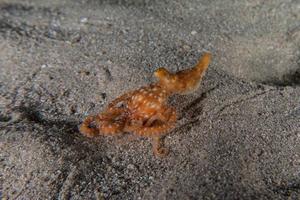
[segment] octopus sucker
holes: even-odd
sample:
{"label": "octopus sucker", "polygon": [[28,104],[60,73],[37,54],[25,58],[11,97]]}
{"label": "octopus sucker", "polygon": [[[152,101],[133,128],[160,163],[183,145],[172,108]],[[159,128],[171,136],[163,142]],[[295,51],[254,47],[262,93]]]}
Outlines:
{"label": "octopus sucker", "polygon": [[177,118],[176,109],[168,105],[167,101],[169,97],[175,94],[186,94],[196,90],[199,87],[201,80],[207,69],[211,60],[211,53],[205,53],[193,68],[184,70],[174,73],[170,72],[164,68],[160,68],[155,71],[154,74],[158,81],[149,85],[133,91],[128,92],[113,100],[103,112],[94,116],[88,116],[82,123],[79,129],[82,134],[88,137],[95,137],[101,135],[115,135],[121,133],[130,132],[139,136],[152,138],[152,145],[154,154],[158,156],[164,156],[168,153],[168,149],[165,148],[163,144],[163,137],[169,133],[176,125]]}

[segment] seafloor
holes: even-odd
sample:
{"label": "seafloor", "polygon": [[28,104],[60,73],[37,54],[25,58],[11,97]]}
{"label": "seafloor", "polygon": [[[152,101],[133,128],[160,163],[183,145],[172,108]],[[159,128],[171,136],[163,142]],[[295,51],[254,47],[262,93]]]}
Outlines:
{"label": "seafloor", "polygon": [[[0,0],[0,195],[4,199],[289,199],[300,199],[300,0],[213,0],[176,0],[172,1],[154,0],[114,0],[110,1],[92,0]],[[180,114],[176,128],[166,137],[165,142],[170,149],[170,154],[161,160],[153,156],[149,139],[133,138],[129,135],[89,139],[78,133],[78,126],[85,116],[100,112],[110,100],[126,91],[153,82],[153,71],[162,66],[175,71],[193,66],[205,50],[213,53],[213,59],[199,90],[186,96],[173,96],[170,100]]]}

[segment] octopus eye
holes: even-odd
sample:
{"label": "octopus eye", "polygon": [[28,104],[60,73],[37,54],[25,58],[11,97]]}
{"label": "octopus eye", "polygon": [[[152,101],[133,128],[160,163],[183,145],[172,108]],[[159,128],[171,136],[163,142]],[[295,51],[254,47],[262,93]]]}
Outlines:
{"label": "octopus eye", "polygon": [[88,128],[97,128],[97,123],[94,121],[92,122],[88,125]]}
{"label": "octopus eye", "polygon": [[125,102],[120,102],[115,105],[117,108],[125,108],[126,106]]}

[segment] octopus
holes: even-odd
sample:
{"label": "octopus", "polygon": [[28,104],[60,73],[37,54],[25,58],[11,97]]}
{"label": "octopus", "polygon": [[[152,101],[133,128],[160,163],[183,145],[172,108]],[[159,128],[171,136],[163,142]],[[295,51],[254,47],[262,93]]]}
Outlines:
{"label": "octopus", "polygon": [[157,78],[157,82],[151,84],[140,88],[136,90],[125,93],[108,104],[107,108],[99,114],[89,116],[84,120],[79,129],[82,134],[88,137],[95,137],[101,135],[108,136],[112,136],[123,133],[132,133],[139,136],[151,138],[152,140],[152,146],[154,154],[158,156],[164,156],[168,154],[169,150],[163,145],[163,138],[175,127],[177,118],[176,109],[168,104],[168,98],[175,94],[188,94],[198,89],[202,78],[204,75],[209,65],[211,58],[211,53],[205,53],[194,67],[190,69],[183,70],[173,73],[164,68],[160,68],[155,71],[153,75]]}

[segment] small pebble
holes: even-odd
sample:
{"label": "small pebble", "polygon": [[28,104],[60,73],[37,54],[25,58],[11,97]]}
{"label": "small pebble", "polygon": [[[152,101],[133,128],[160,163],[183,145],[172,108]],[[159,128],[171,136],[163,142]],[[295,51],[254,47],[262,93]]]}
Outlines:
{"label": "small pebble", "polygon": [[47,66],[48,65],[44,64],[40,67],[42,68],[46,68]]}
{"label": "small pebble", "polygon": [[128,164],[127,169],[134,170],[135,168],[136,167],[132,164]]}
{"label": "small pebble", "polygon": [[192,35],[196,35],[198,33],[194,30],[192,31],[191,32]]}
{"label": "small pebble", "polygon": [[80,17],[80,22],[83,23],[87,23],[88,22],[88,18],[86,17],[82,17],[81,19]]}
{"label": "small pebble", "polygon": [[183,45],[183,49],[187,51],[191,49],[191,47],[187,45]]}

